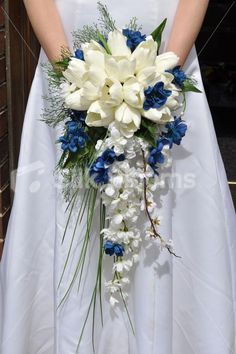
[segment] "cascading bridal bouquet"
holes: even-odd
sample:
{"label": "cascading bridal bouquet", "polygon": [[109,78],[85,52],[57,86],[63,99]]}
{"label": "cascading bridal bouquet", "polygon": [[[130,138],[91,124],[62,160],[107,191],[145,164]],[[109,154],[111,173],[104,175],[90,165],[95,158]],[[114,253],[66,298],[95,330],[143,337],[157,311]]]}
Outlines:
{"label": "cascading bridal bouquet", "polygon": [[[87,209],[87,227],[83,240],[82,250],[71,283],[61,302],[67,298],[77,277],[80,283],[89,242],[96,201],[99,193],[100,203],[100,248],[96,280],[87,315],[79,341],[80,343],[90,310],[95,309],[97,294],[101,297],[103,259],[104,255],[113,256],[112,277],[104,283],[110,297],[110,303],[113,308],[121,299],[132,325],[126,301],[128,296],[126,285],[132,281],[129,276],[129,271],[138,260],[143,239],[155,240],[159,246],[177,257],[172,240],[166,240],[158,231],[159,220],[155,194],[162,182],[162,171],[171,164],[170,151],[174,144],[179,145],[188,128],[182,118],[185,102],[185,92],[192,91],[199,92],[191,79],[187,77],[178,64],[178,58],[174,53],[170,52],[159,55],[162,34],[166,20],[149,35],[142,34],[136,18],[132,18],[126,28],[117,28],[106,7],[98,1],[98,8],[100,15],[99,25],[86,26],[74,33],[75,55],[63,53],[63,59],[55,64],[54,69],[47,67],[50,94],[46,98],[50,103],[43,115],[43,120],[52,127],[64,125],[63,135],[57,139],[61,143],[62,153],[57,169],[63,175],[63,192],[70,211],[62,242],[65,236],[71,215],[78,212],[76,227]],[[144,214],[148,223],[147,229],[142,233],[137,226],[137,221]],[[71,247],[76,234],[75,229],[60,282],[64,275],[69,261]],[[74,207],[77,198],[81,198],[81,189],[84,190],[80,211]]]}

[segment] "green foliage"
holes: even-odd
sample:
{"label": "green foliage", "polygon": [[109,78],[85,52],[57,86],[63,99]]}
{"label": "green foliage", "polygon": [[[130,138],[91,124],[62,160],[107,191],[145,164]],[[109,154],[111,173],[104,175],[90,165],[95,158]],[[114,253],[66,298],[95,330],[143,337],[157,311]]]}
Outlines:
{"label": "green foliage", "polygon": [[157,124],[149,120],[142,117],[142,119],[140,129],[134,134],[137,136],[144,139],[145,140],[152,146],[156,146],[156,142],[158,130],[158,128]]}
{"label": "green foliage", "polygon": [[157,53],[159,53],[160,45],[161,47],[162,36],[164,29],[166,25],[167,19],[163,19],[165,20],[151,33],[151,35],[155,41],[156,41],[158,46],[157,51]]}
{"label": "green foliage", "polygon": [[131,18],[129,24],[125,24],[127,25],[125,27],[130,29],[131,30],[136,31],[140,31],[142,30],[142,26],[140,25],[138,25],[137,20],[138,20],[137,17],[136,18],[135,16]]}
{"label": "green foliage", "polygon": [[182,91],[185,92],[189,92],[202,93],[202,91],[201,91],[195,86],[193,81],[190,79],[186,79],[188,80],[185,80],[182,87]]}

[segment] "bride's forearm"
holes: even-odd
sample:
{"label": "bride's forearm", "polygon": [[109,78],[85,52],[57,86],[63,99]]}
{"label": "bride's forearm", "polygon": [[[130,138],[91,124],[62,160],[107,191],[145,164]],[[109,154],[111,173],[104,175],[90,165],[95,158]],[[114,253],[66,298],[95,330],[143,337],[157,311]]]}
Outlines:
{"label": "bride's forearm", "polygon": [[55,5],[54,0],[23,0],[30,20],[33,28],[38,39],[50,61],[53,62],[57,60],[61,57],[61,48],[68,48],[68,44],[61,20],[59,14]]}
{"label": "bride's forearm", "polygon": [[200,30],[206,11],[208,6],[209,0],[179,0],[179,1],[169,40],[167,44],[166,51],[172,51],[176,53],[180,58],[180,65],[183,65],[193,45]]}

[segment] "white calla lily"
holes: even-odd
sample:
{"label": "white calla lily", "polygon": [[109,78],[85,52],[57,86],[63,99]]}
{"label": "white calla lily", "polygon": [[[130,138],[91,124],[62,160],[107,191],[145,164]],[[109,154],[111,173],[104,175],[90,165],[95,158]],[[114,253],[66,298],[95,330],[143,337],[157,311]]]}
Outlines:
{"label": "white calla lily", "polygon": [[138,45],[134,51],[131,56],[131,58],[136,60],[136,67],[135,72],[137,73],[141,70],[147,67],[153,66],[155,62],[157,50],[157,43],[153,40],[152,36],[148,36],[145,41],[143,41]]}
{"label": "white calla lily", "polygon": [[157,72],[160,73],[165,72],[165,70],[169,70],[172,69],[178,65],[179,59],[179,58],[175,53],[171,52],[167,52],[157,56],[155,62]]}
{"label": "white calla lily", "polygon": [[104,104],[100,101],[99,100],[92,103],[87,112],[87,116],[85,121],[88,126],[92,126],[99,127],[103,126],[106,127],[113,121],[114,113],[114,109]]}
{"label": "white calla lily", "polygon": [[125,56],[129,57],[131,55],[131,51],[129,47],[127,45],[127,37],[123,35],[121,30],[118,29],[110,32],[109,31],[107,43],[109,48],[110,49],[113,56]]}

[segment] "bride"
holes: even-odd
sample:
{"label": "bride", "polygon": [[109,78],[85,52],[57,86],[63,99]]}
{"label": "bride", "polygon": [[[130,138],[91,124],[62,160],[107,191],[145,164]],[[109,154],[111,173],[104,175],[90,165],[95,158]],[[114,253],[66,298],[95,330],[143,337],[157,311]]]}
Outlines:
{"label": "bride", "polygon": [[[225,172],[217,142],[211,116],[204,91],[194,43],[200,29],[208,4],[208,0],[106,0],[105,4],[119,27],[125,27],[131,17],[136,16],[142,27],[142,33],[150,34],[164,18],[168,19],[161,51],[174,51],[179,57],[179,62],[189,76],[195,77],[203,94],[187,94],[187,108],[185,116],[189,126],[189,132],[179,149],[173,148],[172,176],[177,176],[165,191],[160,209],[162,220],[161,233],[173,239],[176,248],[182,258],[173,258],[167,251],[159,254],[156,246],[143,251],[133,275],[129,301],[130,312],[135,329],[135,337],[131,331],[126,314],[122,308],[112,311],[104,297],[104,324],[96,322],[95,349],[98,354],[236,354],[235,330],[236,272],[236,221]],[[62,46],[72,52],[72,31],[97,21],[97,5],[95,0],[24,0],[29,17],[42,47],[28,102],[22,135],[15,196],[7,233],[3,256],[0,267],[0,354],[75,354],[79,337],[86,315],[93,283],[96,260],[96,241],[97,233],[96,218],[92,228],[88,264],[82,293],[78,293],[75,286],[64,306],[57,308],[74,266],[73,256],[67,275],[62,283],[62,288],[57,289],[58,280],[61,274],[68,247],[67,238],[62,246],[61,241],[66,221],[65,212],[66,206],[56,185],[53,172],[59,157],[55,142],[59,134],[39,119],[46,103],[42,96],[47,95],[47,80],[40,64],[48,60],[54,63],[60,58]],[[82,354],[92,354],[91,326],[92,318],[90,318],[77,353]],[[72,253],[76,259],[79,247],[79,241]],[[140,220],[137,225],[142,231],[142,225]],[[82,235],[82,224],[77,233]]]}

